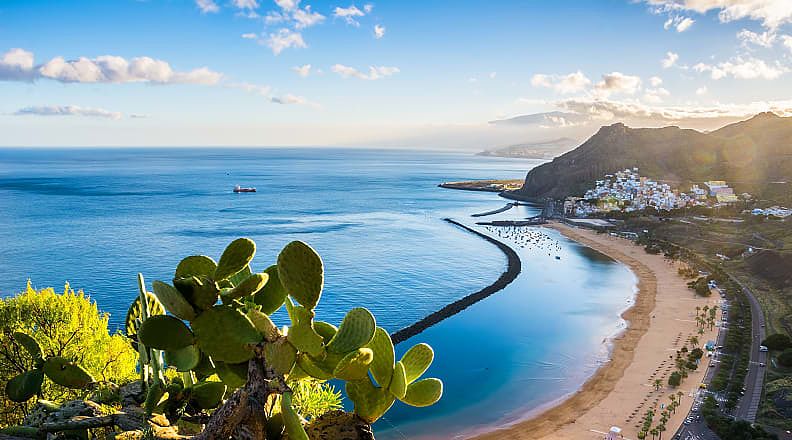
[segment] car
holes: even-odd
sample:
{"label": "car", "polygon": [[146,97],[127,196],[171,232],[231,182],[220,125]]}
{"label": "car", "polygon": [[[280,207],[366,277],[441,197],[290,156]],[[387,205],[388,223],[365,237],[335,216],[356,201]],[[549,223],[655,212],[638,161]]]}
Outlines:
{"label": "car", "polygon": [[688,425],[692,422],[688,419],[687,419],[683,422],[686,425]]}
{"label": "car", "polygon": [[759,365],[759,367],[766,367],[766,364],[762,362],[760,362]]}
{"label": "car", "polygon": [[765,345],[760,345],[759,347],[759,351],[762,352],[767,352],[769,351],[768,347],[764,346]]}

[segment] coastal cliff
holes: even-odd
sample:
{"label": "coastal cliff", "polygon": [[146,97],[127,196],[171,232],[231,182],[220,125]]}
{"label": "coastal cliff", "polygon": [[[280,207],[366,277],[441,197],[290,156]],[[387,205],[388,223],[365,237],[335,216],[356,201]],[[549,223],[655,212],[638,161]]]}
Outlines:
{"label": "coastal cliff", "polygon": [[748,120],[729,125],[711,133],[705,133],[673,126],[660,128],[630,128],[621,123],[601,127],[598,132],[577,148],[533,169],[527,174],[523,188],[510,194],[518,198],[535,199],[547,197],[559,198],[581,194],[597,180],[606,174],[630,167],[639,167],[642,175],[677,184],[715,179],[740,182],[740,190],[759,193],[770,190],[769,186],[773,181],[786,180],[792,172],[792,117],[783,118],[771,113],[761,113]]}

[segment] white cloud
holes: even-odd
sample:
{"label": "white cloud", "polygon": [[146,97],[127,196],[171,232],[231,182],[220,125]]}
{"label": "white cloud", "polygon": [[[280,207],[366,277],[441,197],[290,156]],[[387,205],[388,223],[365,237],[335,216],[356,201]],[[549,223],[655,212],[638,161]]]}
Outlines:
{"label": "white cloud", "polygon": [[219,11],[219,7],[214,0],[195,0],[196,6],[200,9],[202,13],[216,13]]}
{"label": "white cloud", "polygon": [[376,39],[380,39],[384,37],[386,31],[385,27],[378,24],[374,26],[374,35]]}
{"label": "white cloud", "polygon": [[270,25],[281,23],[288,20],[289,18],[287,14],[274,11],[270,11],[265,15],[264,20],[265,24]]}
{"label": "white cloud", "polygon": [[683,32],[690,28],[695,22],[695,20],[688,17],[681,16],[677,15],[671,15],[664,23],[663,27],[666,30],[673,28],[678,32]]}
{"label": "white cloud", "polygon": [[66,83],[119,83],[146,82],[158,84],[174,84],[178,83],[212,85],[217,84],[222,78],[222,74],[203,67],[184,72],[175,71],[166,61],[145,57],[139,57],[128,60],[118,56],[100,56],[92,59],[84,57],[73,60],[67,60],[62,57],[56,57],[39,66],[34,66],[33,54],[21,49],[12,49],[4,54],[0,61],[0,80],[15,81],[44,78]]}
{"label": "white cloud", "polygon": [[489,76],[490,79],[495,79],[497,76],[497,72],[493,71],[494,72],[490,72],[488,76]]}
{"label": "white cloud", "polygon": [[257,39],[258,37],[258,35],[254,33],[245,33],[241,35],[241,38],[246,39]]}
{"label": "white cloud", "polygon": [[367,74],[352,67],[339,64],[335,64],[330,69],[344,78],[348,78],[352,77],[365,80],[378,80],[398,73],[401,71],[397,67],[377,66],[370,66]]}
{"label": "white cloud", "polygon": [[232,0],[232,3],[236,8],[246,10],[253,10],[259,7],[257,0]]}
{"label": "white cloud", "polygon": [[278,7],[279,7],[285,11],[291,11],[298,7],[300,0],[274,0]]}
{"label": "white cloud", "polygon": [[737,38],[742,41],[743,46],[747,46],[751,44],[767,48],[771,48],[777,37],[775,33],[770,31],[766,31],[760,34],[743,28],[737,35]]}
{"label": "white cloud", "polygon": [[33,69],[34,63],[34,55],[30,52],[19,48],[15,48],[6,52],[0,59],[0,80],[30,81],[34,79],[34,73]]}
{"label": "white cloud", "polygon": [[747,18],[762,22],[763,26],[770,29],[774,29],[786,23],[792,23],[792,3],[788,0],[644,0],[653,7],[653,12],[660,13],[673,13],[681,11],[689,11],[704,14],[711,10],[719,10],[718,16],[721,22],[729,22]]}
{"label": "white cloud", "polygon": [[364,10],[366,14],[370,14],[371,13],[373,9],[373,5],[371,4],[365,4],[364,6]]}
{"label": "white cloud", "polygon": [[685,17],[680,21],[676,24],[676,28],[677,32],[683,32],[690,28],[695,22],[696,21],[688,17]]}
{"label": "white cloud", "polygon": [[668,51],[666,54],[666,56],[661,62],[662,67],[667,69],[675,65],[679,58],[679,55],[676,53]]}
{"label": "white cloud", "polygon": [[762,60],[750,57],[749,58],[737,57],[728,61],[715,64],[698,63],[692,68],[699,73],[709,73],[712,79],[718,80],[723,78],[730,77],[737,79],[766,79],[770,80],[778,78],[789,71],[789,68],[783,66],[777,62],[773,66]]}
{"label": "white cloud", "polygon": [[662,103],[665,97],[670,96],[670,92],[664,88],[660,87],[656,87],[658,88],[647,89],[643,96],[644,101],[651,103]]}
{"label": "white cloud", "polygon": [[292,70],[298,74],[299,76],[304,78],[309,76],[310,74],[311,68],[311,64],[305,64],[307,65],[293,67]]}
{"label": "white cloud", "polygon": [[233,89],[239,89],[251,94],[255,94],[267,97],[268,98],[270,97],[272,88],[267,85],[260,85],[243,82],[244,83],[230,83],[225,85],[225,87]]}
{"label": "white cloud", "polygon": [[271,33],[266,41],[267,47],[268,45],[276,56],[284,50],[288,48],[306,48],[307,46],[302,37],[301,33],[292,31],[292,30],[285,28],[281,28],[275,33]]}
{"label": "white cloud", "polygon": [[784,35],[780,38],[782,38],[783,45],[790,51],[792,51],[792,36],[788,35]]}
{"label": "white cloud", "polygon": [[13,115],[20,116],[79,116],[105,118],[117,120],[122,117],[122,113],[110,111],[98,108],[87,108],[70,105],[62,106],[49,105],[45,106],[33,106],[22,108],[13,113]]}
{"label": "white cloud", "polygon": [[532,76],[531,81],[532,86],[539,87],[551,88],[562,94],[575,93],[583,90],[591,84],[591,81],[580,71],[564,75],[558,75],[536,74]]}
{"label": "white cloud", "polygon": [[626,75],[619,72],[613,72],[608,74],[603,75],[601,80],[595,87],[598,93],[604,96],[607,96],[613,93],[635,94],[640,88],[642,83],[640,77],[636,76]]}
{"label": "white cloud", "polygon": [[649,81],[652,87],[656,87],[660,86],[663,82],[662,78],[655,76],[654,76],[650,78]]}
{"label": "white cloud", "polygon": [[333,13],[334,17],[343,19],[347,22],[345,23],[356,26],[359,26],[359,22],[354,17],[362,17],[366,14],[354,5],[352,5],[346,8],[338,7],[335,8]]}
{"label": "white cloud", "polygon": [[291,94],[287,94],[280,97],[271,97],[270,100],[273,103],[287,105],[316,105],[310,102],[304,97]]}
{"label": "white cloud", "polygon": [[695,94],[699,96],[705,95],[708,91],[708,88],[705,86],[703,86],[696,89]]}
{"label": "white cloud", "polygon": [[307,6],[303,9],[296,9],[293,13],[292,17],[296,23],[295,26],[296,29],[303,29],[320,23],[324,21],[325,17],[321,14],[316,12],[311,11],[311,6]]}

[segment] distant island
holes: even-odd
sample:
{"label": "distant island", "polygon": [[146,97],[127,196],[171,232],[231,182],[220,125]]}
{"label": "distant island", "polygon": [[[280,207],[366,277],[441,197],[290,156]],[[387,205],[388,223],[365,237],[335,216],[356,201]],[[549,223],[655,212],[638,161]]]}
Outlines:
{"label": "distant island", "polygon": [[446,182],[437,185],[442,188],[474,191],[494,192],[499,193],[505,191],[515,191],[522,187],[523,181],[520,179],[512,179],[510,180],[480,180],[468,181]]}
{"label": "distant island", "polygon": [[531,159],[551,159],[568,151],[579,143],[576,139],[565,137],[555,139],[511,145],[483,151],[476,154],[479,156],[498,157]]}

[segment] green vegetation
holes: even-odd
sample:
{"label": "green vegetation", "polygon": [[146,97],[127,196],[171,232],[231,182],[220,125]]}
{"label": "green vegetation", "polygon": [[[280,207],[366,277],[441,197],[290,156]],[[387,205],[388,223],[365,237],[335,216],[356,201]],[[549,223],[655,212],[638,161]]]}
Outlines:
{"label": "green vegetation", "polygon": [[[176,434],[176,423],[189,431],[203,425],[202,438],[227,438],[241,430],[253,438],[304,440],[311,438],[336,438],[336,432],[370,432],[370,424],[380,418],[398,400],[415,407],[431,406],[441,398],[443,386],[439,379],[422,377],[433,361],[434,352],[427,344],[416,344],[397,360],[392,340],[366,308],[352,308],[338,326],[317,319],[314,310],[321,298],[325,271],[320,257],[309,245],[295,240],[282,250],[276,264],[257,274],[249,267],[255,253],[255,243],[245,238],[232,241],[217,262],[208,256],[189,256],[178,264],[171,284],[155,280],[149,293],[141,274],[138,278],[140,294],[131,305],[125,323],[126,337],[107,334],[107,319],[82,294],[31,291],[3,303],[9,338],[5,357],[17,356],[8,369],[17,368],[16,377],[7,379],[6,396],[20,403],[19,414],[4,424],[19,423],[34,396],[44,397],[51,387],[63,388],[70,398],[86,396],[70,390],[101,389],[99,378],[124,383],[140,378],[105,400],[123,409],[106,417],[70,418],[60,431],[77,429],[86,438],[90,429],[114,425],[138,433],[131,436],[169,437]],[[34,297],[33,303],[52,302],[55,316],[28,322],[21,317],[38,316],[38,308],[4,307]],[[345,382],[346,392],[354,404],[354,414],[340,411],[340,394],[325,382],[331,379]],[[278,327],[269,316],[283,306],[287,310],[291,325]],[[143,411],[147,419],[130,428],[127,414]],[[55,398],[56,403],[38,403],[48,413],[62,411],[58,404],[66,398]],[[9,428],[42,435],[45,425]],[[70,351],[51,347],[53,341],[69,343]],[[102,368],[97,371],[94,350],[101,353]],[[77,323],[64,322],[57,313],[65,313]],[[92,339],[74,338],[89,330]],[[64,298],[83,307],[62,305]],[[42,326],[58,335],[42,332]],[[54,384],[42,381],[46,375]]]}
{"label": "green vegetation", "polygon": [[[89,381],[97,392],[104,391],[106,383],[123,384],[135,378],[136,354],[121,334],[108,334],[108,315],[99,312],[97,306],[82,291],[76,292],[67,284],[62,294],[58,294],[51,288],[36,290],[29,284],[22,294],[0,300],[0,383],[5,385],[5,393],[0,394],[0,427],[18,424],[29,414],[35,403],[29,400],[33,397],[59,403],[84,396]],[[45,375],[51,380],[43,380]]]}
{"label": "green vegetation", "polygon": [[792,367],[792,349],[787,349],[777,356],[777,360],[780,365],[784,367]]}
{"label": "green vegetation", "polygon": [[763,340],[761,344],[765,346],[770,350],[777,351],[782,351],[788,348],[792,348],[792,339],[788,336],[784,334],[777,333],[771,335],[767,337]]}
{"label": "green vegetation", "polygon": [[717,434],[721,440],[742,440],[746,439],[759,440],[771,440],[778,439],[776,435],[768,433],[765,430],[746,421],[739,421],[719,415],[717,403],[711,396],[707,396],[701,410],[708,427]]}

